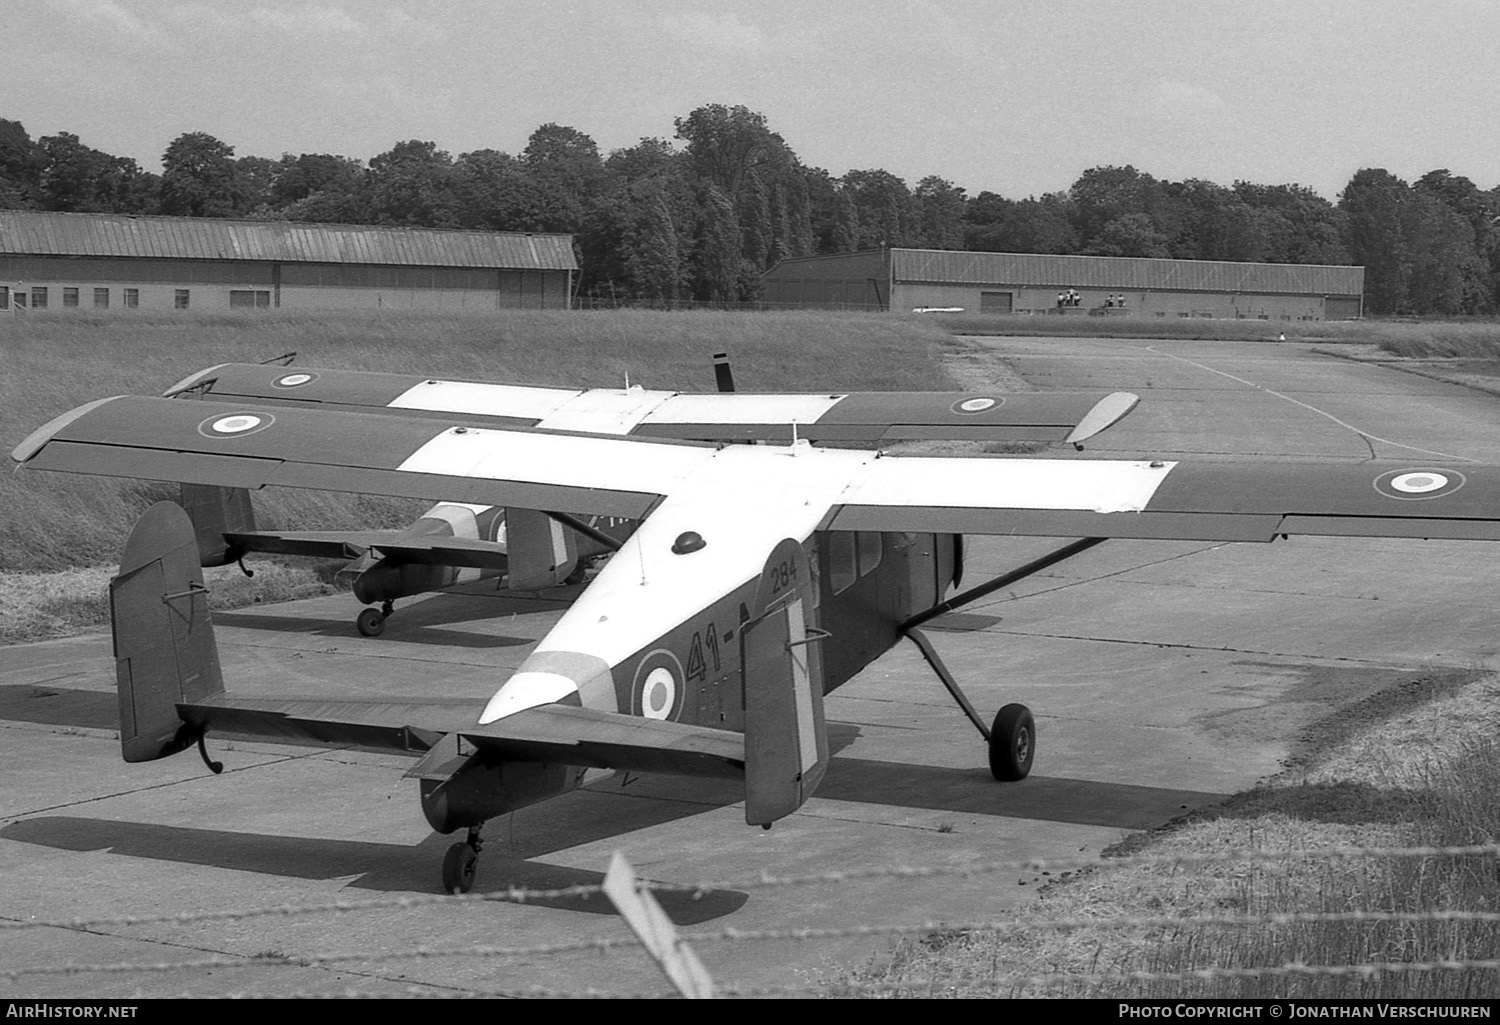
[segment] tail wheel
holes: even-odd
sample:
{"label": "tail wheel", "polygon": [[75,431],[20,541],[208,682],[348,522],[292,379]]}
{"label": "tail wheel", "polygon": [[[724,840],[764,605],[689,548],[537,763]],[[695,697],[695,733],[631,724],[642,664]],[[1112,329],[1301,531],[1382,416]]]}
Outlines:
{"label": "tail wheel", "polygon": [[459,842],[450,846],[445,855],[442,868],[443,886],[449,894],[467,893],[471,890],[475,877],[477,866],[478,853],[468,842]]}
{"label": "tail wheel", "polygon": [[995,779],[1001,781],[1016,781],[1026,778],[1030,773],[1036,751],[1036,734],[1034,718],[1031,712],[1025,705],[1014,703],[1005,706],[999,711],[993,723],[989,745],[990,768]]}

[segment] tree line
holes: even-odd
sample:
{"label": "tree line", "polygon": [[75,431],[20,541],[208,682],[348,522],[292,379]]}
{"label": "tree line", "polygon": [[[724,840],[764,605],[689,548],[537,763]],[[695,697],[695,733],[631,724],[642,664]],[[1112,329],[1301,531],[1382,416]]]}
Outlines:
{"label": "tree line", "polygon": [[934,174],[912,186],[884,169],[851,170],[840,177],[803,163],[760,113],[712,103],[675,120],[673,139],[650,138],[604,155],[587,133],[551,122],[536,129],[518,155],[486,148],[454,157],[429,141],[404,141],[367,161],[329,154],[236,157],[233,147],[204,132],[183,133],[168,146],[160,175],[86,145],[67,131],[33,140],[20,123],[0,118],[0,208],[217,217],[573,234],[579,254],[579,294],[598,302],[669,306],[681,302],[734,303],[758,299],[760,273],[784,258],[895,247],[1365,266],[1369,313],[1494,313],[1500,305],[1500,186],[1486,191],[1442,168],[1409,183],[1380,168],[1358,170],[1334,204],[1302,185],[1160,180],[1129,165],[1087,169],[1067,191],[1015,200],[984,190],[975,195]]}

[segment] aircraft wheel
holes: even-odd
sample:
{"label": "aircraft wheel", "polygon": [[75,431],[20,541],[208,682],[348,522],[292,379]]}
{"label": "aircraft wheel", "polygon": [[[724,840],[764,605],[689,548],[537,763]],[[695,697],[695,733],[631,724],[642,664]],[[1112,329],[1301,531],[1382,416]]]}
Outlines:
{"label": "aircraft wheel", "polygon": [[446,891],[450,894],[468,893],[472,887],[476,874],[478,854],[467,842],[459,842],[450,846],[445,855],[442,868],[443,884]]}
{"label": "aircraft wheel", "polygon": [[373,608],[366,608],[357,615],[356,625],[360,634],[367,637],[375,637],[382,634],[385,626],[385,617],[377,610]]}
{"label": "aircraft wheel", "polygon": [[990,768],[995,779],[1001,781],[1016,781],[1026,778],[1030,772],[1036,751],[1036,732],[1033,714],[1025,705],[1014,703],[1003,706],[994,720],[989,747]]}

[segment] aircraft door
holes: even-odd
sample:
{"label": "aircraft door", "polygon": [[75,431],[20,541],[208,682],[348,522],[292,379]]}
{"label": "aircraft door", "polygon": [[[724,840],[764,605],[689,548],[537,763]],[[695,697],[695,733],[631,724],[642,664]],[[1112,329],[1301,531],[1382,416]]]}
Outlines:
{"label": "aircraft door", "polygon": [[757,599],[758,615],[742,626],[740,633],[742,684],[745,704],[746,794],[746,823],[766,826],[797,809],[810,797],[827,768],[828,747],[823,707],[823,667],[818,644],[826,635],[806,624],[812,607],[812,583],[803,546],[788,538],[776,546],[763,571]]}
{"label": "aircraft door", "polygon": [[945,584],[939,584],[937,550],[937,536],[927,533],[905,535],[912,540],[908,549],[908,561],[912,608],[915,612],[924,609],[936,603],[946,588]]}

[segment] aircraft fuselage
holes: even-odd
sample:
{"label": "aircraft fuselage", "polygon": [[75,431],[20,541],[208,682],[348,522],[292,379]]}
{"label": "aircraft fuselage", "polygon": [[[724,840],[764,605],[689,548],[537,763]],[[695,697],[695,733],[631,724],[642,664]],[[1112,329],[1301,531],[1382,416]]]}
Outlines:
{"label": "aircraft fuselage", "polygon": [[[808,645],[826,694],[846,682],[899,642],[901,623],[936,603],[958,579],[960,537],[944,534],[818,532],[803,546],[813,575],[810,626],[832,635],[829,642]],[[745,625],[755,614],[760,577],[743,584],[612,667],[612,681],[619,712],[743,732],[745,726],[744,682],[761,668],[745,662],[742,636]],[[421,795],[424,813],[434,828],[447,834],[609,776],[609,771],[565,766],[490,761],[477,754],[464,757],[456,750],[445,771],[422,775]]]}

